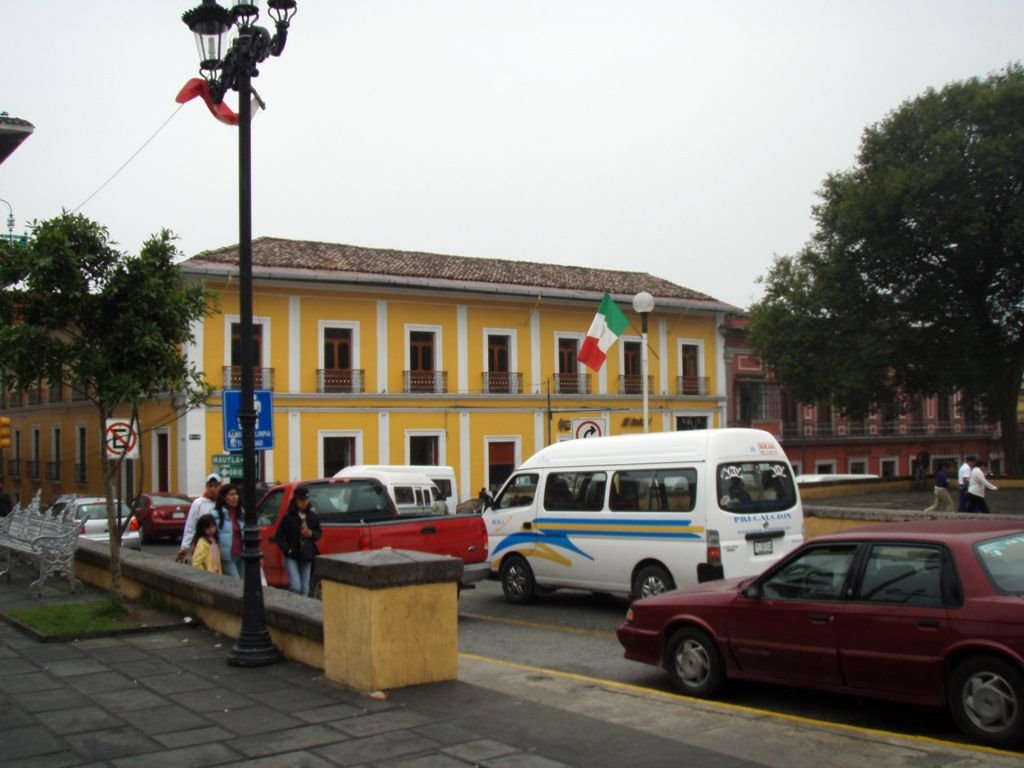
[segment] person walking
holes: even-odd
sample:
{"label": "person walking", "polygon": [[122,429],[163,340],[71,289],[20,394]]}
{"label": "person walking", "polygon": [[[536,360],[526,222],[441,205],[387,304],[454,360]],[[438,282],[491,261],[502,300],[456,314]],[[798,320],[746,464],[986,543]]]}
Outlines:
{"label": "person walking", "polygon": [[968,490],[967,512],[979,512],[987,514],[990,512],[985,497],[986,490],[999,490],[996,486],[986,479],[984,472],[988,465],[987,461],[978,460],[971,472]]}
{"label": "person walking", "polygon": [[958,473],[959,496],[957,510],[959,512],[967,512],[967,504],[968,488],[971,472],[974,466],[975,457],[969,454],[959,468]]}
{"label": "person walking", "polygon": [[309,594],[310,579],[314,559],[319,552],[316,542],[321,538],[322,531],[318,516],[309,498],[309,491],[307,487],[299,486],[294,491],[286,513],[282,518],[274,538],[284,554],[284,563],[288,578],[290,591],[305,596]]}
{"label": "person walking", "polygon": [[933,491],[934,497],[932,505],[923,511],[927,513],[938,511],[953,512],[954,510],[952,499],[949,492],[949,480],[946,470],[946,463],[941,461],[935,474]]}
{"label": "person walking", "polygon": [[203,514],[197,522],[192,548],[192,565],[196,568],[218,574],[222,574],[222,569],[216,522],[212,514]]}
{"label": "person walking", "polygon": [[229,483],[220,486],[214,506],[214,512],[222,566],[222,572],[226,575],[241,578],[244,570],[243,565],[242,550],[243,514],[240,505],[240,495],[237,487]]}
{"label": "person walking", "polygon": [[221,478],[217,473],[212,473],[206,477],[204,493],[193,501],[188,512],[179,550],[175,558],[177,562],[184,562],[190,551],[195,538],[197,522],[202,515],[212,513],[219,489],[221,485]]}

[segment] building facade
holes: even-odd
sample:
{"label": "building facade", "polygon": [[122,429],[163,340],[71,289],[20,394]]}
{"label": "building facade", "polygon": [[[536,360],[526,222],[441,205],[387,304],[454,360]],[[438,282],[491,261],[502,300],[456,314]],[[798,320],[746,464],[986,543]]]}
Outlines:
{"label": "building facade", "polygon": [[[327,476],[350,464],[436,464],[454,466],[461,500],[499,485],[520,462],[548,443],[590,435],[644,431],[641,321],[631,308],[632,296],[644,290],[656,297],[648,328],[649,431],[725,426],[728,399],[723,340],[718,330],[732,306],[648,274],[363,248],[261,237],[253,243],[255,388],[272,393],[272,448],[259,451],[259,479],[268,482]],[[186,411],[170,398],[142,408],[138,458],[126,463],[119,485],[126,498],[143,490],[200,493],[206,473],[225,465],[233,425],[225,424],[223,391],[239,388],[240,334],[236,247],[204,252],[180,265],[187,279],[202,281],[219,296],[219,311],[197,327],[189,354],[216,390],[204,407]],[[5,394],[4,413],[11,417],[13,443],[2,463],[7,487],[23,499],[41,487],[45,500],[64,492],[99,492],[103,433],[91,403],[76,401],[70,387],[50,389],[41,384],[37,392]],[[598,373],[584,368],[575,357],[605,291],[610,292],[632,323]]]}
{"label": "building facade", "polygon": [[802,403],[789,396],[758,357],[753,354],[746,339],[746,316],[733,314],[726,317],[721,329],[724,342],[728,387],[728,422],[730,426],[746,426],[764,429],[777,436],[797,474],[876,474],[882,477],[915,476],[918,464],[925,459],[927,475],[933,473],[941,461],[955,469],[968,454],[988,459],[993,474],[1003,472],[1003,454],[999,425],[983,421],[962,405],[958,396],[954,394],[915,398],[898,412],[880,412],[863,419],[851,419],[825,403]]}

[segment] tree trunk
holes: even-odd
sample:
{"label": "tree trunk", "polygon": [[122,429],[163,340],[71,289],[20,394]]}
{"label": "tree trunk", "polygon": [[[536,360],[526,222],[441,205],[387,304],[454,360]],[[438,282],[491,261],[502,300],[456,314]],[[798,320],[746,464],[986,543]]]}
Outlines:
{"label": "tree trunk", "polygon": [[106,439],[106,422],[109,415],[107,409],[99,405],[101,442],[100,453],[104,470],[104,486],[106,497],[107,522],[110,556],[111,596],[115,603],[120,604],[123,599],[120,556],[121,550],[121,536],[116,513],[114,479],[120,464],[123,459],[113,460],[107,458]]}

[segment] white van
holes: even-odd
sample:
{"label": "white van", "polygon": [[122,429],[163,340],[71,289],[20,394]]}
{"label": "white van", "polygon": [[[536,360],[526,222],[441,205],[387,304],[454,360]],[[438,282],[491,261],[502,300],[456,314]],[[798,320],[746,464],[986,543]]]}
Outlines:
{"label": "white van", "polygon": [[483,516],[489,533],[492,576],[500,579],[506,599],[513,603],[530,602],[539,591],[563,588],[628,594],[638,598],[703,581],[756,574],[803,541],[803,512],[792,469],[780,445],[769,432],[746,429],[717,429],[579,439],[550,445],[533,455],[511,475]]}
{"label": "white van", "polygon": [[411,472],[424,474],[433,481],[439,492],[441,498],[444,502],[448,514],[456,514],[456,508],[459,501],[454,469],[450,466],[422,465],[354,465],[345,468],[336,473],[335,477],[353,476],[367,471],[376,472],[399,472],[406,473]]}
{"label": "white van", "polygon": [[355,477],[376,479],[386,488],[400,515],[435,514],[447,514],[447,507],[435,483],[423,473],[392,470],[384,471],[374,468],[350,466],[336,473],[334,477]]}

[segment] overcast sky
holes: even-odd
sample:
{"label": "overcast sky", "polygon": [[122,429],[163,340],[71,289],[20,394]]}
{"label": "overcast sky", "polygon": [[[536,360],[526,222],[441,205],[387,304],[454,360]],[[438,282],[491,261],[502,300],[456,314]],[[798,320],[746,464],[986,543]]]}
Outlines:
{"label": "overcast sky", "polygon": [[[704,0],[300,0],[285,52],[263,64],[254,85],[268,106],[253,124],[253,234],[460,255],[646,271],[744,308],[761,295],[755,279],[769,269],[774,255],[797,252],[812,233],[811,205],[826,174],[852,166],[863,129],[929,87],[989,73],[1023,57],[1024,3],[1019,0]],[[8,0],[3,3],[0,110],[35,124],[35,132],[0,168],[0,197],[12,206],[19,235],[29,222],[75,209],[107,226],[123,250],[135,253],[148,235],[168,227],[186,256],[238,242],[237,131],[214,120],[198,100],[179,108],[173,98],[198,67],[194,38],[179,18],[192,4],[175,0]]]}

